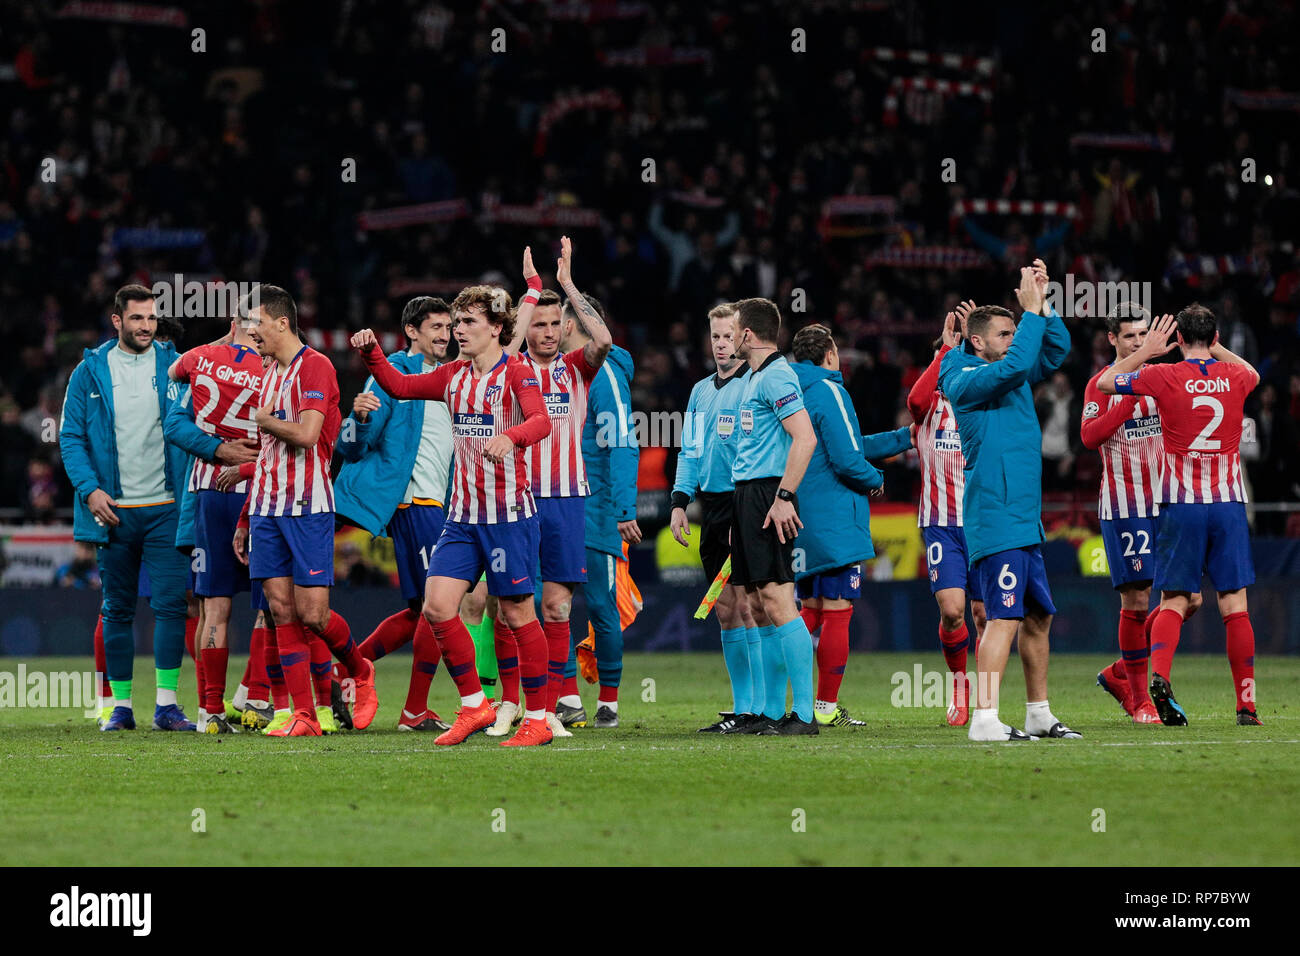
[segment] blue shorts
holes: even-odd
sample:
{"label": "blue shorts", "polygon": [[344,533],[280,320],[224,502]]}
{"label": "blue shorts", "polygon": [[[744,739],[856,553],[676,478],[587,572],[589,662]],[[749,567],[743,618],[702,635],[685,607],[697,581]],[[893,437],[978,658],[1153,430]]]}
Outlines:
{"label": "blue shorts", "polygon": [[442,576],[463,580],[473,585],[485,572],[489,594],[499,597],[509,597],[533,593],[539,543],[539,522],[536,515],[516,522],[489,524],[475,524],[453,521],[446,522],[430,563],[429,576]]}
{"label": "blue shorts", "polygon": [[926,551],[927,568],[932,594],[944,589],[955,588],[972,591],[972,599],[980,599],[980,591],[970,586],[968,570],[968,555],[963,527],[926,526],[921,529]]}
{"label": "blue shorts", "polygon": [[1056,614],[1056,609],[1051,596],[1040,545],[1008,550],[984,557],[977,561],[973,569],[981,586],[986,615],[989,620],[1025,618],[1027,605],[1035,604],[1049,614]]}
{"label": "blue shorts", "polygon": [[1117,589],[1127,584],[1149,584],[1155,578],[1155,556],[1156,518],[1131,517],[1126,519],[1100,520],[1101,532],[1113,587]]}
{"label": "blue shorts", "polygon": [[855,600],[860,597],[861,565],[855,564],[804,578],[798,581],[796,586],[798,597],[802,600],[818,598]]}
{"label": "blue shorts", "polygon": [[197,492],[194,534],[195,546],[191,554],[191,568],[194,573],[193,592],[198,597],[228,597],[249,589],[249,570],[235,554],[232,542],[245,496],[208,489]]}
{"label": "blue shorts", "polygon": [[542,581],[577,583],[587,581],[585,535],[585,499],[581,497],[539,497],[535,500],[540,527],[540,539],[542,543],[540,556]]}
{"label": "blue shorts", "polygon": [[446,513],[441,506],[412,504],[408,507],[400,507],[394,514],[388,526],[388,532],[392,537],[401,593],[404,600],[420,599],[424,594],[424,583],[429,571],[430,562],[444,525]]}
{"label": "blue shorts", "polygon": [[332,586],[334,574],[334,512],[322,512],[303,516],[250,516],[249,569],[251,578],[262,579],[292,576],[295,586]]}
{"label": "blue shorts", "polygon": [[1154,587],[1159,592],[1200,592],[1203,574],[1207,571],[1217,592],[1232,591],[1254,584],[1255,576],[1245,506],[1238,501],[1206,504],[1163,504],[1157,522],[1156,554],[1157,566]]}
{"label": "blue shorts", "polygon": [[261,581],[255,579],[250,581],[250,588],[251,606],[254,611],[265,611],[269,612],[270,608],[264,594]]}

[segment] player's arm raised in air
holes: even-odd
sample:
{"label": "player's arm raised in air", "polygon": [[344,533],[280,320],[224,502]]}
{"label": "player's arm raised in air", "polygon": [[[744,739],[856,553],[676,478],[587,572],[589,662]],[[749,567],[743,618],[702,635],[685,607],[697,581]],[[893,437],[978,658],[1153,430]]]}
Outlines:
{"label": "player's arm raised in air", "polygon": [[1083,445],[1092,451],[1100,448],[1133,413],[1139,401],[1136,397],[1130,401],[1121,401],[1103,411],[1103,401],[1106,397],[1099,387],[1098,381],[1108,373],[1106,369],[1089,381],[1085,389],[1084,404],[1080,428],[1080,435]]}
{"label": "player's arm raised in air", "polygon": [[528,289],[520,301],[516,313],[515,332],[510,342],[502,350],[509,355],[518,355],[524,344],[536,304],[542,290],[542,281],[534,266],[531,254],[531,247],[526,246],[523,254],[522,267],[523,276]]}
{"label": "player's arm raised in air", "polygon": [[572,278],[572,243],[566,235],[561,240],[562,255],[557,264],[557,280],[591,338],[582,351],[584,360],[591,369],[598,369],[603,363],[613,344],[611,334],[599,314],[581,294]]}
{"label": "player's arm raised in air", "polygon": [[1137,391],[1130,386],[1130,381],[1144,364],[1167,353],[1176,347],[1176,342],[1169,341],[1178,326],[1173,315],[1165,314],[1155,321],[1138,349],[1128,357],[1115,363],[1097,379],[1098,388],[1103,394],[1111,395],[1120,393],[1133,394]]}
{"label": "player's arm raised in air", "polygon": [[974,365],[954,365],[951,352],[944,357],[940,378],[941,387],[954,407],[970,408],[979,406],[1025,384],[1031,371],[1039,360],[1046,320],[1038,311],[1042,307],[1042,292],[1032,269],[1021,268],[1021,288],[1017,292],[1024,314],[1005,356],[999,361]]}
{"label": "player's arm raised in air", "polygon": [[1071,341],[1069,332],[1062,319],[1048,303],[1046,296],[1048,277],[1045,264],[1042,259],[1035,259],[1032,268],[1035,280],[1042,293],[1041,313],[1046,320],[1039,359],[1029,377],[1029,383],[1033,385],[1047,378],[1063,364],[1070,351]]}
{"label": "player's arm raised in air", "polygon": [[367,328],[355,333],[350,340],[352,347],[359,351],[374,379],[389,396],[398,399],[444,400],[446,388],[456,368],[454,363],[443,365],[430,372],[411,375],[404,374],[392,364],[378,347],[378,341],[372,330]]}
{"label": "player's arm raised in air", "polygon": [[[938,386],[942,358],[949,350],[960,345],[962,338],[957,315],[950,311],[946,316],[942,333],[942,343],[938,353],[910,390],[907,399],[908,410],[915,422],[921,423],[933,404],[935,391]],[[968,312],[975,307],[972,301],[966,311]]]}
{"label": "player's arm raised in air", "polygon": [[1253,375],[1254,383],[1253,388],[1258,385],[1260,378],[1258,371],[1247,361],[1234,353],[1221,344],[1216,332],[1215,340],[1209,349],[1212,357],[1219,361],[1243,366]]}

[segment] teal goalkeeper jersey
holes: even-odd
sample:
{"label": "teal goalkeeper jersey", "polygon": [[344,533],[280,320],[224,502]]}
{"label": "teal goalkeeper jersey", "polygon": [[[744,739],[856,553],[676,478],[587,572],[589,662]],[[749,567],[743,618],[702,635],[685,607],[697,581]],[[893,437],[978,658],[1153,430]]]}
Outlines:
{"label": "teal goalkeeper jersey", "polygon": [[737,434],[739,440],[732,468],[733,482],[782,476],[791,441],[781,422],[787,417],[804,409],[802,391],[795,373],[785,358],[775,352],[760,367],[747,376],[739,410]]}
{"label": "teal goalkeeper jersey", "polygon": [[732,467],[738,446],[737,425],[740,404],[750,372],[748,365],[743,363],[730,377],[723,379],[717,373],[698,382],[693,389],[688,404],[682,435],[682,450],[678,458],[673,490],[692,498],[699,492],[712,493],[725,493],[733,491]]}

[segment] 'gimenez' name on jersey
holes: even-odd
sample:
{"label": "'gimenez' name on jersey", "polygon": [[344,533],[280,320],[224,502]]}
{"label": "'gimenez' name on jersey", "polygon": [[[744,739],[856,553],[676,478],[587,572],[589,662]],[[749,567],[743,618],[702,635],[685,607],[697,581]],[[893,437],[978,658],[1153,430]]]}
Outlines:
{"label": "'gimenez' name on jersey", "polygon": [[[205,432],[227,440],[258,437],[254,421],[263,377],[263,362],[256,350],[232,344],[213,345],[209,344],[190,349],[179,360],[177,379],[190,384],[196,424]],[[195,458],[188,489],[192,491],[211,489],[222,466]],[[232,493],[245,494],[248,486],[245,479],[230,489]]]}

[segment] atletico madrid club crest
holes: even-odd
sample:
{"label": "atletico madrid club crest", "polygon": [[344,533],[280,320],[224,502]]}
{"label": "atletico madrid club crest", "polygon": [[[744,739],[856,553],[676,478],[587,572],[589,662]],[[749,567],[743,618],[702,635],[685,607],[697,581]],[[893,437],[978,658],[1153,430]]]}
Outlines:
{"label": "atletico madrid club crest", "polygon": [[500,395],[502,386],[498,385],[492,385],[485,390],[484,397],[485,402],[491,403]]}
{"label": "atletico madrid club crest", "polygon": [[1142,571],[1143,563],[1141,559],[1137,557],[1133,557],[1131,560],[1133,571],[1137,572]]}
{"label": "atletico madrid club crest", "polygon": [[1002,592],[1002,602],[1006,608],[1010,608],[1015,605],[1016,597],[1014,592]]}

